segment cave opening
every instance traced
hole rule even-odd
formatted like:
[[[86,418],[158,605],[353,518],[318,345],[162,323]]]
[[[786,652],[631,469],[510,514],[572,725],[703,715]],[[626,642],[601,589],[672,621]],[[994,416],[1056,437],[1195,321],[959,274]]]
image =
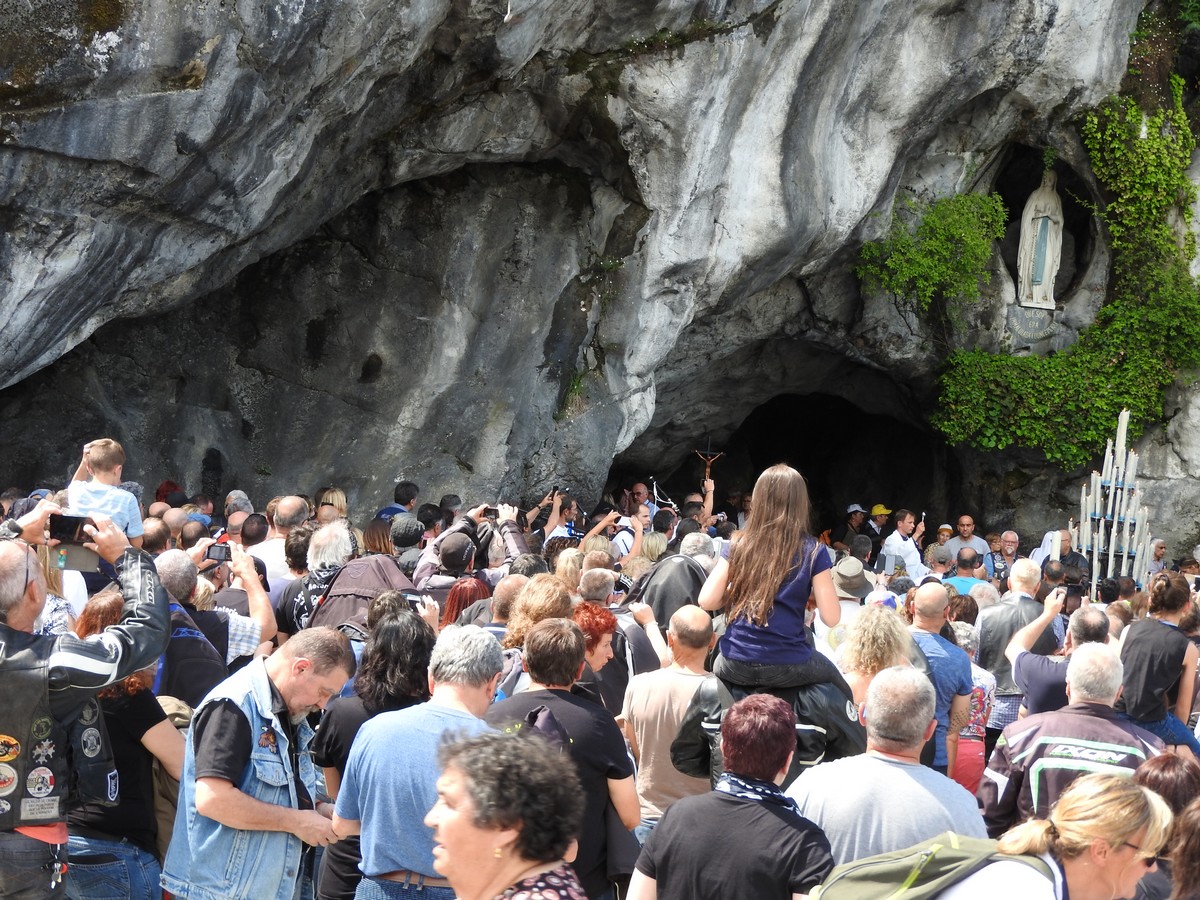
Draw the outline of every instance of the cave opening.
[[[702,431],[696,438],[694,449],[724,453],[712,466],[718,508],[733,492],[750,490],[760,472],[779,461],[798,469],[806,478],[813,507],[812,526],[817,533],[840,521],[848,504],[859,503],[868,508],[879,502],[891,509],[906,508],[927,513],[927,529],[933,529],[963,505],[962,469],[954,452],[931,427],[898,409],[895,415],[866,411],[842,397],[827,393],[799,394],[788,393],[775,396],[752,410],[724,443],[711,442]],[[704,475],[704,462],[689,448],[689,454],[674,470],[654,472],[613,471],[611,480],[623,486],[653,474],[672,499],[679,503],[687,493],[696,489]]]

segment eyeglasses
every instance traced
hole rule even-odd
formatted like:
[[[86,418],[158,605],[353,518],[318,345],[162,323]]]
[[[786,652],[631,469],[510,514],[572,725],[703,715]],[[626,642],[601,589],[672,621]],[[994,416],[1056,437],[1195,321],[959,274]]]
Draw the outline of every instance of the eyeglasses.
[[[1147,854],[1144,849],[1130,842],[1127,841],[1122,843],[1122,846],[1130,847],[1136,851],[1141,855],[1141,860],[1148,869],[1163,861],[1163,857]]]

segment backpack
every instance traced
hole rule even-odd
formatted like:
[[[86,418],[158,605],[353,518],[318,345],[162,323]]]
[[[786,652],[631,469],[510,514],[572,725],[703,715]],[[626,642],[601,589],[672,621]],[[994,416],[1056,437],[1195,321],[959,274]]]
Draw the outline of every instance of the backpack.
[[[228,668],[226,662],[186,610],[173,601],[170,605],[171,617],[171,634],[164,654],[160,657],[152,690],[156,696],[172,696],[193,707],[198,706],[211,689],[228,677]]]
[[[323,594],[317,600],[306,627],[326,625],[336,628],[349,621],[358,613],[365,610],[370,601],[384,591],[399,590],[415,598],[422,598],[428,595],[417,589],[409,578],[404,575],[394,557],[382,554],[374,554],[367,557],[350,561],[336,573]]]
[[[905,849],[852,861],[835,867],[823,884],[810,891],[810,900],[921,900],[938,897],[942,891],[964,880],[990,863],[1008,860],[1019,861],[1037,870],[1053,882],[1054,876],[1049,866],[1038,857],[1008,855],[997,852],[995,840],[968,837],[949,832],[945,832],[932,839]]]
[[[156,757],[152,760],[153,784],[153,805],[157,828],[156,846],[159,860],[164,862],[172,835],[174,822],[176,817],[179,783],[162,765]],[[176,698],[168,696],[161,696],[158,701],[169,721],[182,733],[186,741],[188,734],[188,730],[194,711],[191,706]]]
[[[521,730],[536,734],[557,751],[563,752],[572,741],[554,714],[546,705],[540,705],[528,711],[519,724]]]

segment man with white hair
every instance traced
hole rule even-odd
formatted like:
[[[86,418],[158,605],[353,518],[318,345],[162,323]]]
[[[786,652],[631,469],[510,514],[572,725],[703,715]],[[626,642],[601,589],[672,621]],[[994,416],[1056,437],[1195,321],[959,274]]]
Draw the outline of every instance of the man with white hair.
[[[353,547],[345,520],[336,520],[320,527],[311,538],[307,555],[308,573],[304,578],[295,580],[288,585],[280,596],[276,614],[279,644],[284,643],[291,636],[307,626],[317,602],[341,567],[353,556]]]
[[[786,792],[797,803],[800,813],[820,827],[829,840],[836,865],[908,847],[947,831],[982,838],[986,833],[974,797],[950,778],[920,763],[922,748],[938,727],[935,715],[936,691],[927,676],[910,667],[893,667],[880,671],[869,685],[866,702],[859,706],[858,715],[866,728],[867,752],[817,766],[803,772]]]
[[[1067,693],[1070,703],[1061,710],[1029,716],[1006,727],[988,763],[978,794],[989,836],[998,837],[1014,825],[1031,817],[1045,818],[1054,802],[1077,777],[1090,773],[1131,774],[1144,760],[1163,752],[1163,743],[1155,735],[1119,717],[1113,706],[1122,689],[1123,667],[1119,656],[1105,644],[1088,643],[1076,648],[1067,664]]]
[[[237,660],[251,656],[261,643],[275,637],[275,614],[254,570],[253,559],[236,544],[230,546],[229,571],[246,586],[246,597],[250,617],[224,607],[199,611],[194,602],[199,575],[195,557],[203,558],[204,548],[210,545],[209,541],[190,553],[180,550],[169,550],[155,559],[155,570],[171,598],[186,614],[186,619],[176,610],[172,610],[173,623],[177,626],[189,619],[212,645],[227,667]],[[160,675],[176,679],[179,674],[167,672],[178,644],[173,637],[160,668]],[[181,696],[169,690],[162,690],[168,696]],[[200,691],[200,698],[209,691]]]
[[[985,747],[989,758],[1003,728],[1017,719],[1023,696],[1012,675],[1011,664],[1005,653],[1010,641],[1018,631],[1038,618],[1044,612],[1043,607],[1035,598],[1041,579],[1041,570],[1031,559],[1017,559],[1011,568],[1009,578],[1012,589],[1000,602],[980,611],[976,624],[979,629],[978,664],[992,673],[997,679],[996,695],[987,725]],[[1048,655],[1058,648],[1052,631],[1046,630],[1028,649],[1033,653]]]
[[[492,705],[503,667],[502,651],[495,639],[477,626],[449,626],[440,633],[429,662],[429,675],[432,697],[426,702],[400,710],[382,712],[364,724],[356,735],[336,800],[333,827],[339,837],[361,835],[363,883],[357,896],[414,896],[429,900],[453,900],[455,892],[434,868],[434,841],[432,832],[420,823],[437,798],[438,749],[448,738],[473,736],[489,729],[482,718]]]

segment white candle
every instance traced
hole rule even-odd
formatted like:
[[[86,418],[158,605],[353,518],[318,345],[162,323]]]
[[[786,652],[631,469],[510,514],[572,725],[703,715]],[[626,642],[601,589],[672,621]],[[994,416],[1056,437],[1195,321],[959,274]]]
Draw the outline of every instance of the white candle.
[[[1108,482],[1111,478],[1113,463],[1113,443],[1111,439],[1107,441],[1101,478],[1102,482]]]
[[[1088,533],[1087,530],[1090,523],[1087,501],[1088,501],[1086,484],[1081,485],[1080,509],[1079,530],[1079,544],[1081,548],[1084,546],[1084,535]]]
[[[1118,534],[1118,527],[1115,521],[1112,527],[1112,532],[1109,543],[1109,553],[1106,573],[1106,577],[1112,577],[1115,573],[1116,550]],[[1096,573],[1092,573],[1093,580],[1099,577]]]
[[[1116,465],[1123,467],[1126,450],[1126,441],[1130,411],[1123,409],[1119,415],[1116,442],[1115,447],[1116,461]]]

